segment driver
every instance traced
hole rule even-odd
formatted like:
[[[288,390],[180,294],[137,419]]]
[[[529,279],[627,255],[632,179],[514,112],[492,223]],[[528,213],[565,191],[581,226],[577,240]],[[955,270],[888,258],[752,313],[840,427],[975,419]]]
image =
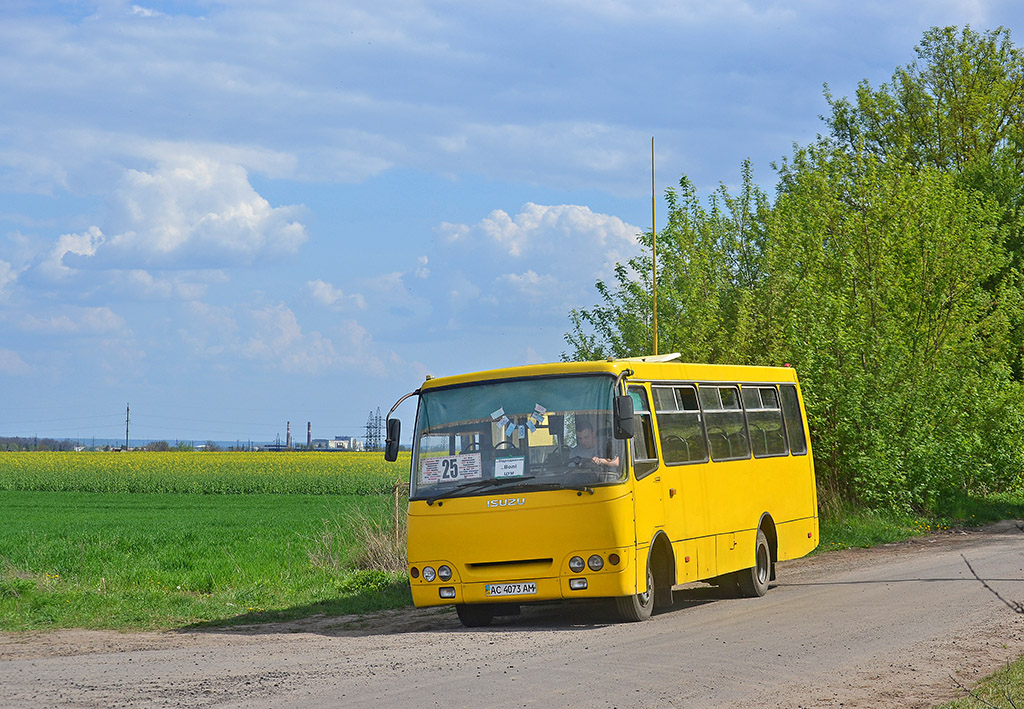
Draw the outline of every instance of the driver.
[[[590,417],[579,417],[576,421],[576,433],[577,445],[572,452],[584,462],[603,468],[615,468],[619,466],[619,455],[612,455],[610,443],[603,436],[599,439],[594,422]]]

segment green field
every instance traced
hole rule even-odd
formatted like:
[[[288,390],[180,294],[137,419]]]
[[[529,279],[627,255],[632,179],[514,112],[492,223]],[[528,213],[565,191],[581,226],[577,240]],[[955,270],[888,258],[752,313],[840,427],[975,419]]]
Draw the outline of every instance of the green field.
[[[391,491],[396,479],[406,475],[408,462],[385,465],[379,455],[186,453],[94,454],[3,453],[0,462],[0,629],[15,630],[62,627],[167,628],[194,624],[282,619],[315,613],[342,614],[409,604],[407,581],[403,573],[361,569],[366,529],[390,527],[394,503]]]

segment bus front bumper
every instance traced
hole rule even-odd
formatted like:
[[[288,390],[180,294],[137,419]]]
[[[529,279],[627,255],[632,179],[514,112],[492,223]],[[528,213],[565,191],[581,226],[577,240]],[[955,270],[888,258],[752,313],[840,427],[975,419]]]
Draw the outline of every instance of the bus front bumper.
[[[637,593],[635,567],[632,559],[623,553],[619,565],[613,568],[606,567],[598,572],[592,572],[588,569],[583,573],[577,574],[567,573],[558,577],[496,578],[492,581],[478,582],[458,582],[453,579],[446,582],[438,580],[427,582],[422,577],[410,579],[414,604],[419,607],[454,604],[497,603],[528,603],[545,601],[624,596]]]

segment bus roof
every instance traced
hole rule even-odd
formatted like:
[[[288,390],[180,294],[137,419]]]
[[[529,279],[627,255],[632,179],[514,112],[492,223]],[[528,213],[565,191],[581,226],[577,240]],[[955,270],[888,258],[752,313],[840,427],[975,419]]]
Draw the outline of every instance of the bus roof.
[[[641,357],[643,358],[613,359],[583,362],[562,362],[519,366],[427,379],[421,389],[426,390],[462,384],[545,376],[592,374],[605,374],[616,376],[626,369],[633,370],[630,380],[659,381],[698,381],[759,382],[797,382],[796,370],[788,366],[780,367],[686,363],[675,360],[663,362],[664,357]]]

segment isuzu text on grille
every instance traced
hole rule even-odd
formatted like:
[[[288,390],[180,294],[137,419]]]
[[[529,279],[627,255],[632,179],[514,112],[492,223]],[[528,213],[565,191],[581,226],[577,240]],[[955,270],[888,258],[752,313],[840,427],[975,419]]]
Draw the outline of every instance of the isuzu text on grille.
[[[497,500],[487,500],[486,506],[490,508],[505,507],[525,505],[525,498],[520,497],[518,498],[508,498]]]

